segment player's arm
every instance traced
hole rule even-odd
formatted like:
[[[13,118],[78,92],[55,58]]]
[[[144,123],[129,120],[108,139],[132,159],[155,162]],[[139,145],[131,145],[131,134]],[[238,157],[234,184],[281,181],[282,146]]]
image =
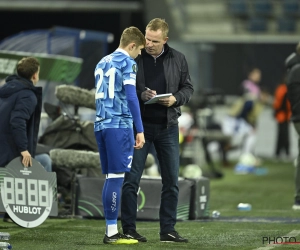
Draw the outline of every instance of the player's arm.
[[[142,122],[140,112],[139,104],[136,92],[136,89],[134,85],[129,84],[125,84],[125,89],[128,106],[132,115],[135,127],[137,132],[136,139],[135,148],[138,149],[142,148],[145,142],[144,134],[143,131],[144,131]]]

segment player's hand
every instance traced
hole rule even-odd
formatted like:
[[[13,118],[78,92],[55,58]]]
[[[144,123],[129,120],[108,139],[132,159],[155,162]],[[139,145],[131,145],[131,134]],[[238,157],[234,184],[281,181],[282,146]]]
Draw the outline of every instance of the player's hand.
[[[144,133],[137,133],[136,135],[136,139],[134,147],[136,149],[140,149],[144,146],[145,142]]]
[[[156,97],[156,91],[154,90],[145,90],[143,93],[142,91],[141,98],[143,101],[147,101],[154,97],[155,95]]]
[[[24,166],[24,167],[28,167],[32,166],[32,161],[31,154],[27,151],[23,151],[22,153],[21,151],[22,158],[23,156],[22,163]]]
[[[167,97],[169,98],[165,98],[159,99],[157,103],[162,105],[168,107],[172,106],[176,101],[176,98],[172,95],[172,96]]]

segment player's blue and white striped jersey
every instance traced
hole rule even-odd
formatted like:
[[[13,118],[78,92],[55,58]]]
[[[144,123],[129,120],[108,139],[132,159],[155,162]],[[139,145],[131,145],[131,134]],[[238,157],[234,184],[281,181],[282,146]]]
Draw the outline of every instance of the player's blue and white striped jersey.
[[[124,85],[129,84],[136,86],[136,77],[137,67],[136,63],[125,50],[118,48],[117,50],[101,59],[97,65],[95,71],[95,83],[96,91],[95,95],[96,105],[96,117],[94,125],[94,130],[99,131],[106,128],[133,128],[133,121],[126,97]]]

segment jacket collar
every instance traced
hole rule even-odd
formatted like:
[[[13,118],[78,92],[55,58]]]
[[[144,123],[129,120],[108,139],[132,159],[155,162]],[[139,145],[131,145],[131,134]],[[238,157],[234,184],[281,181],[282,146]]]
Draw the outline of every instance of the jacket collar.
[[[14,81],[17,80],[17,81],[22,83],[26,88],[34,89],[35,86],[34,85],[32,81],[25,78],[21,77],[17,75],[11,75],[6,78],[6,82]]]

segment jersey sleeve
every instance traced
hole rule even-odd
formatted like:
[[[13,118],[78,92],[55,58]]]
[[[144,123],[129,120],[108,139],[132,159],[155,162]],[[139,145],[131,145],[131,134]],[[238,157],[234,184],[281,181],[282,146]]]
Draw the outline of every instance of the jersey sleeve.
[[[130,85],[136,86],[136,81],[137,65],[135,61],[131,58],[128,58],[126,61],[125,68],[124,66],[123,73],[123,84],[125,85],[129,84]]]
[[[127,62],[126,66],[123,73],[123,82],[125,89],[128,106],[132,115],[133,119],[134,125],[138,133],[143,132],[143,127],[140,112],[139,103],[136,92],[136,78],[137,66],[134,60],[132,59],[128,59]]]

